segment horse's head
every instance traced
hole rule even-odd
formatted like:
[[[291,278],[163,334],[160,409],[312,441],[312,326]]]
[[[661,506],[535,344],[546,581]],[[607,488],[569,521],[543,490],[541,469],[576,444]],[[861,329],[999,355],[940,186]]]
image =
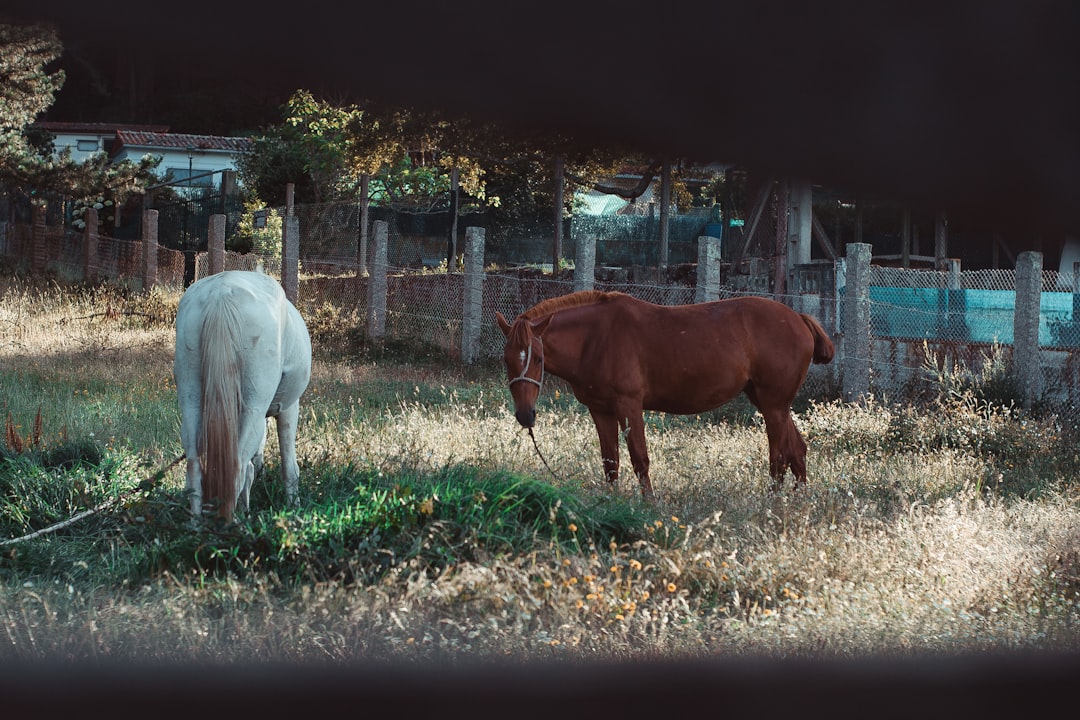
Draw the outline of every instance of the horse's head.
[[[519,316],[511,325],[502,314],[496,311],[496,319],[507,340],[504,349],[504,361],[507,371],[509,386],[515,407],[515,417],[524,428],[532,428],[535,422],[535,408],[544,377],[544,348],[541,336],[550,321],[551,315],[535,321]]]

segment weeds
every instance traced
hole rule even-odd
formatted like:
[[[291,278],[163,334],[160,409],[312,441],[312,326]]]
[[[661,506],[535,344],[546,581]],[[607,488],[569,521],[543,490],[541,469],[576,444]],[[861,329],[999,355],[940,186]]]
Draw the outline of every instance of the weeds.
[[[408,347],[368,346],[345,330],[351,322],[330,307],[312,311],[313,337],[326,341],[302,409],[299,443],[301,506],[286,507],[272,433],[263,475],[255,482],[250,513],[233,523],[191,531],[180,470],[154,474],[179,446],[170,346],[176,296],[141,299],[115,288],[69,289],[8,279],[0,299],[0,326],[12,341],[0,352],[0,389],[7,425],[0,460],[0,539],[17,537],[118,497],[115,507],[49,535],[0,547],[0,624],[6,636],[1,656],[24,660],[66,658],[254,660],[401,659],[466,656],[599,658],[734,653],[816,657],[896,652],[1075,647],[1080,609],[1080,511],[1073,473],[1078,453],[1054,417],[1021,411],[1009,396],[1003,356],[996,351],[976,374],[938,363],[921,404],[809,398],[794,419],[807,436],[809,484],[770,494],[764,428],[744,404],[696,418],[650,414],[648,428],[657,505],[642,505],[632,477],[611,488],[601,476],[593,423],[565,387],[552,380],[542,397],[535,436],[559,478],[551,479],[511,416],[504,376],[495,364],[462,370],[429,348],[417,363]]]

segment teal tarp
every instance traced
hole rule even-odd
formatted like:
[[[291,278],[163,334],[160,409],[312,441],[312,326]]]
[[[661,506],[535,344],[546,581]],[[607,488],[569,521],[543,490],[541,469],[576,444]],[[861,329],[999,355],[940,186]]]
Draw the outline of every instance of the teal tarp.
[[[919,288],[870,287],[871,335],[882,337],[987,343],[1012,344],[1015,292],[1007,290],[955,290]],[[1066,292],[1042,292],[1040,304],[1039,345],[1053,347],[1080,347],[1080,312],[1074,315],[1074,294]]]

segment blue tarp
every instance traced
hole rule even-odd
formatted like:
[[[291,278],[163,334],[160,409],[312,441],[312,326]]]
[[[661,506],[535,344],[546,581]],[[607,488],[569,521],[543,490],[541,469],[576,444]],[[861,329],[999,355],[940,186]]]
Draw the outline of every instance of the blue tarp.
[[[1015,292],[1008,290],[954,290],[927,288],[873,287],[869,289],[872,336],[966,342],[1012,344],[1015,300]],[[1042,292],[1040,306],[1039,345],[1051,347],[1080,347],[1080,312],[1074,317],[1074,294],[1067,292]]]

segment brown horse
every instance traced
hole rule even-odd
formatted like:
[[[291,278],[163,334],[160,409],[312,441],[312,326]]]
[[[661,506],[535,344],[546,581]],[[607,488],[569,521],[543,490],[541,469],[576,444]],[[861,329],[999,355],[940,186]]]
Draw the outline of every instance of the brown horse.
[[[535,422],[535,408],[545,371],[569,382],[577,399],[588,408],[597,430],[605,475],[612,484],[619,478],[619,429],[626,433],[629,454],[644,497],[652,498],[643,414],[644,409],[675,414],[696,414],[717,408],[743,391],[763,416],[769,443],[770,474],[779,490],[789,467],[797,483],[806,482],[806,443],[792,420],[790,407],[807,374],[809,363],[829,363],[835,347],[817,320],[768,298],[750,296],[682,306],[658,306],[619,292],[583,291],[543,301],[518,316],[512,324],[496,311],[497,323],[506,337],[504,356],[517,422],[530,430]]]

